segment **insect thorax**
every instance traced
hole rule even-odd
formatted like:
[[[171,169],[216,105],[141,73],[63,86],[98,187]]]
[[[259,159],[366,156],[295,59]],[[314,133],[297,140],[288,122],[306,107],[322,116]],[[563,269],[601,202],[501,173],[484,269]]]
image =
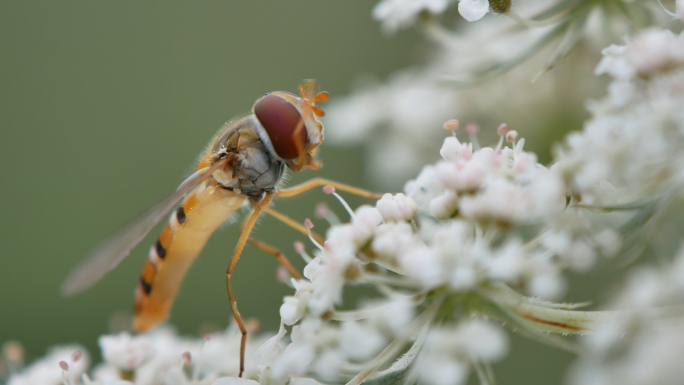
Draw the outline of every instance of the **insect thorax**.
[[[276,185],[282,177],[284,172],[284,163],[270,153],[259,137],[257,130],[258,122],[254,114],[236,121],[227,123],[215,142],[211,154],[230,158],[227,166],[222,170],[216,171],[213,175],[214,179],[223,187],[259,201],[265,192],[273,192]]]

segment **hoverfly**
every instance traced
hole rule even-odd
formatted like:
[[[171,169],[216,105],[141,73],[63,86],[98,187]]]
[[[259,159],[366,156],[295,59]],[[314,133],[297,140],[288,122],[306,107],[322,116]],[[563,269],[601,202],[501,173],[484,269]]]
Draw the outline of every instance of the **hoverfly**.
[[[268,208],[273,196],[293,196],[317,186],[331,185],[344,191],[369,197],[376,195],[348,186],[320,178],[316,178],[290,189],[278,190],[277,185],[282,178],[286,167],[296,172],[304,168],[318,170],[322,164],[314,157],[317,148],[323,141],[323,128],[319,118],[325,114],[315,103],[326,101],[329,96],[327,92],[314,93],[315,82],[310,80],[299,86],[300,95],[279,91],[268,93],[255,102],[251,115],[227,123],[218,131],[201,156],[195,172],[190,176],[167,198],[151,208],[94,249],[79,266],[74,269],[62,285],[62,292],[66,295],[75,294],[91,286],[121,262],[130,252],[169,212],[175,208],[149,253],[136,288],[133,328],[135,332],[143,332],[153,328],[166,320],[184,277],[210,237],[220,224],[247,200],[253,205],[253,211],[246,220],[226,273],[229,298],[234,317],[242,333],[239,376],[244,372],[244,354],[247,332],[243,320],[238,311],[230,280],[236,264],[260,213]]]

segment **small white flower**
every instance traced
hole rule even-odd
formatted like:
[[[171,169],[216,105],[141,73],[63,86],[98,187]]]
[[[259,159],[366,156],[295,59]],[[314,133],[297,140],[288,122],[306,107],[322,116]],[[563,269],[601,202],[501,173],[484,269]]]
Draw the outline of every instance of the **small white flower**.
[[[414,318],[415,309],[408,299],[400,298],[396,299],[391,299],[385,302],[376,305],[368,319],[369,324],[385,334],[400,335]]]
[[[509,223],[518,219],[522,219],[530,213],[527,206],[528,200],[524,189],[514,184],[503,179],[496,179],[489,182],[480,194],[464,197],[460,200],[459,207],[460,212],[464,217],[478,221],[498,221],[504,223]]]
[[[98,365],[92,370],[93,378],[96,383],[109,384],[114,383],[121,380],[121,371],[117,368],[111,365],[102,363]]]
[[[351,227],[352,234],[351,235],[353,244],[357,247],[361,247],[369,241],[378,225],[383,221],[378,209],[365,205],[360,207],[355,211],[355,215],[352,220]]]
[[[472,162],[461,162],[457,163],[441,162],[437,163],[437,174],[441,183],[447,188],[458,191],[465,191],[477,189],[483,181],[486,174],[486,170],[480,162],[470,161]]]
[[[468,352],[468,356],[475,360],[483,360],[491,362],[501,361],[507,355],[509,348],[508,338],[501,328],[483,320],[475,319],[460,322],[455,331],[459,344]]]
[[[302,315],[299,310],[301,308],[299,299],[295,297],[291,296],[286,296],[280,308],[280,316],[284,324],[288,325],[292,325],[300,319]]]
[[[354,229],[351,224],[343,224],[345,225],[336,226],[329,228],[326,234],[326,240],[324,244],[324,248],[327,252],[324,256],[333,256],[340,259],[352,256],[357,251],[358,245],[354,244],[358,241],[355,236],[358,238],[363,237],[369,237],[373,230],[366,226],[358,226],[358,229]]]
[[[295,296],[287,296],[284,298],[284,302],[280,309],[280,314],[282,321],[285,325],[292,325],[301,319],[304,315],[315,286],[310,282],[303,280],[298,281],[293,279],[292,282],[296,290]]]
[[[427,287],[435,287],[446,282],[448,278],[446,275],[447,273],[440,264],[440,259],[438,255],[424,244],[415,243],[408,248],[402,251],[399,257],[399,261],[403,271],[409,276],[419,281]]]
[[[459,153],[461,149],[462,145],[458,139],[454,136],[450,137],[446,137],[444,141],[441,149],[440,150],[440,154],[444,160],[451,161],[456,161],[459,157]]]
[[[474,268],[466,266],[459,266],[454,269],[450,284],[453,289],[458,290],[468,290],[474,288],[477,283],[477,273]]]
[[[396,263],[397,256],[405,249],[415,242],[419,242],[415,237],[413,233],[413,229],[409,223],[405,222],[399,222],[397,223],[386,223],[378,226],[371,244],[371,248],[379,257],[392,263]]]
[[[490,257],[486,267],[487,269],[487,276],[494,281],[515,282],[521,277],[527,266],[525,255],[521,248],[522,244],[521,240],[515,240],[508,243],[499,249],[494,251]]]
[[[676,36],[669,30],[653,29],[649,29],[634,37],[628,44],[628,48],[626,51],[627,60],[633,65],[637,73],[641,76],[647,77],[659,71],[666,70],[669,68],[684,65],[684,35]]]
[[[430,201],[429,208],[429,212],[433,215],[438,219],[446,219],[452,216],[458,208],[459,204],[458,197],[455,191],[450,190],[446,190],[443,194],[437,197]]]
[[[293,327],[292,336],[293,342],[285,347],[284,351],[275,361],[271,369],[274,377],[278,378],[288,375],[302,375],[316,356],[314,346],[308,342],[311,338],[315,338],[314,335],[316,329],[309,329],[310,324],[305,323]]]
[[[565,255],[571,259],[571,269],[580,272],[585,272],[595,265],[596,255],[596,250],[584,240],[578,239],[573,243],[571,247],[564,252]]]
[[[472,157],[472,143],[462,143],[454,136],[445,138],[441,149],[440,150],[440,154],[444,160],[450,161],[454,162],[460,159],[467,161]]]
[[[281,354],[284,348],[281,343],[282,338],[286,335],[287,330],[281,325],[277,334],[267,340],[256,350],[254,359],[259,371],[262,372],[271,367],[279,354]]]
[[[602,50],[603,57],[595,69],[595,75],[607,74],[606,73],[618,79],[630,79],[635,76],[636,72],[632,65],[627,61],[624,54],[628,48],[624,46],[612,45]]]
[[[459,0],[458,9],[459,12],[463,18],[470,22],[473,22],[481,19],[488,13],[489,9],[489,0]]]
[[[375,356],[385,346],[386,342],[385,338],[374,328],[364,323],[358,322],[343,322],[341,328],[341,332],[339,338],[341,349],[349,359],[356,361],[361,361],[368,360]]]
[[[325,380],[335,380],[339,375],[343,366],[347,362],[344,358],[344,354],[338,349],[333,350],[327,350],[318,356],[314,364],[314,371]]]
[[[143,336],[132,337],[128,332],[124,332],[117,335],[102,335],[98,340],[104,360],[109,364],[123,370],[132,370],[140,366],[151,359],[154,353],[154,347],[151,340]]]
[[[420,208],[427,208],[432,199],[442,194],[445,190],[443,185],[439,180],[436,167],[432,165],[427,165],[421,170],[416,179],[409,180],[404,187],[404,191],[406,195],[414,199],[418,204]]]
[[[400,222],[407,221],[413,218],[417,212],[418,206],[416,202],[411,198],[406,196],[402,193],[395,194],[397,195],[388,194],[384,194],[381,199],[377,202],[376,207],[385,222]]]
[[[465,383],[469,373],[468,365],[461,361],[439,356],[432,356],[428,358],[421,356],[417,361],[415,370],[418,374],[422,384],[435,385],[456,385]]]
[[[567,287],[567,282],[565,278],[556,272],[551,273],[541,274],[535,274],[529,281],[527,289],[530,295],[547,299],[554,300],[560,299],[566,293]]]

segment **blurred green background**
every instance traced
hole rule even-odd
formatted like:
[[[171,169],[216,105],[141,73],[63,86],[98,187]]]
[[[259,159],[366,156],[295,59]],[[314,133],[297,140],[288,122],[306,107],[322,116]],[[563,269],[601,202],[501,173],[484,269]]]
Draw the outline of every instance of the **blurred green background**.
[[[61,298],[58,288],[68,272],[95,245],[127,221],[174,190],[192,166],[201,149],[224,121],[249,111],[254,100],[272,89],[294,91],[302,79],[315,78],[333,96],[345,93],[356,76],[368,73],[381,77],[421,60],[420,36],[412,30],[390,38],[384,37],[370,15],[374,1],[272,1],[118,1],[0,2],[0,155],[3,185],[0,254],[0,342],[15,339],[25,344],[28,360],[41,356],[49,345],[72,342],[84,343],[97,357],[96,336],[109,331],[108,323],[113,314],[132,311],[134,289],[149,246],[157,233],[157,229],[116,269],[89,291],[71,298]],[[225,269],[237,238],[237,226],[227,226],[215,234],[186,279],[170,320],[183,334],[196,334],[206,323],[224,327],[230,316],[225,286]],[[271,257],[248,247],[237,267],[234,285],[241,312],[247,318],[259,318],[264,331],[277,328],[281,298],[292,290],[274,280],[277,264]],[[496,368],[502,383],[557,384],[570,355],[515,338],[511,357]],[[304,172],[291,178],[289,185],[319,175],[362,186],[364,160],[360,149],[334,149],[324,145],[319,152],[325,166],[320,172]],[[304,238],[270,218],[263,218],[255,235],[293,256],[292,241]],[[275,207],[300,221],[312,216],[313,203],[322,199],[335,206],[330,197],[313,191],[304,197],[277,201]],[[350,197],[352,204],[364,202]],[[538,373],[531,379],[531,367]]]

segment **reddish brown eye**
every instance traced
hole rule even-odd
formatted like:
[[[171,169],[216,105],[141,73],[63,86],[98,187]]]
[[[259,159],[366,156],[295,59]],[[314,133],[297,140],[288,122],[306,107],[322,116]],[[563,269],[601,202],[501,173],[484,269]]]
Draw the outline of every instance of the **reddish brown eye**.
[[[295,131],[300,123],[301,116],[297,109],[289,102],[279,96],[268,94],[258,100],[254,106],[254,113],[266,131],[278,156],[284,159],[294,159],[299,155],[298,149],[306,143],[307,137],[307,133],[305,127],[300,128],[299,132],[295,136]]]

